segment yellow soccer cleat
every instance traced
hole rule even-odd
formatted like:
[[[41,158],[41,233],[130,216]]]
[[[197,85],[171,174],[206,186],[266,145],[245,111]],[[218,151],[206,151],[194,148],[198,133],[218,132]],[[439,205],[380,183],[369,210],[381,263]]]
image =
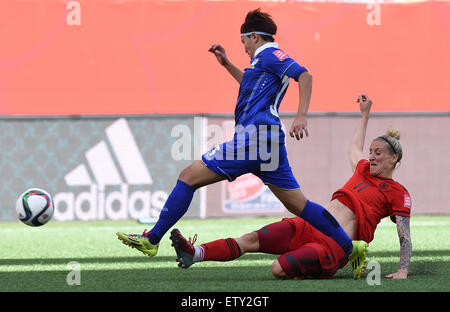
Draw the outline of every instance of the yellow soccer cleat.
[[[121,240],[124,244],[128,246],[136,249],[140,251],[146,255],[151,258],[155,256],[156,255],[158,250],[159,244],[154,245],[150,243],[144,232],[142,235],[138,234],[126,234],[121,232],[117,232],[116,234],[119,240]]]
[[[350,256],[349,257],[349,261],[352,267],[353,271],[353,276],[355,280],[358,280],[363,274],[363,272],[366,267],[366,257],[368,250],[368,248],[369,244],[363,241],[353,241],[353,250]]]

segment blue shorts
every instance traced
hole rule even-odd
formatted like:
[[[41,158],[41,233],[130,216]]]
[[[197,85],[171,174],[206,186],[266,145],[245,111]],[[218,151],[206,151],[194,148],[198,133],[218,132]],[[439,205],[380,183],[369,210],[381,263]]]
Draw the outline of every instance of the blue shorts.
[[[244,174],[251,173],[257,176],[266,184],[271,184],[283,189],[299,189],[300,187],[293,174],[287,158],[287,153],[285,144],[276,144],[272,145],[268,144],[262,147],[257,144],[253,144],[242,140],[233,139],[214,148],[202,155],[202,161],[212,171],[219,175],[227,178],[230,182]]]

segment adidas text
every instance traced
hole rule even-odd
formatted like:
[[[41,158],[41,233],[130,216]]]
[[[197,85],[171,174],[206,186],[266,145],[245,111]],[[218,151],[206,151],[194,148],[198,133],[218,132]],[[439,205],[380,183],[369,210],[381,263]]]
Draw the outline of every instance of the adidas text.
[[[59,221],[84,220],[82,221],[112,219],[110,220],[134,219],[151,216],[158,216],[168,196],[166,192],[160,191],[138,190],[131,193],[127,184],[122,184],[119,190],[106,193],[99,189],[97,185],[91,185],[88,191],[81,192],[77,194],[72,192],[63,192],[55,194],[54,199],[55,211],[54,218]]]

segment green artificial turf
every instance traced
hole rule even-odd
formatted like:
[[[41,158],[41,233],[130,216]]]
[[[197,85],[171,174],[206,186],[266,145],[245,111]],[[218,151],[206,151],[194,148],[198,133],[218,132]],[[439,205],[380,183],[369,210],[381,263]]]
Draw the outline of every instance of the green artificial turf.
[[[247,254],[232,262],[204,262],[196,264],[186,270],[179,269],[175,261],[175,254],[167,234],[163,239],[157,256],[153,260],[122,244],[116,237],[115,232],[141,233],[147,226],[131,221],[69,222],[51,222],[39,228],[29,227],[19,222],[0,223],[0,291],[7,292],[26,291],[87,292],[108,291],[187,292],[337,292],[345,291],[380,292],[446,292],[450,291],[450,216],[414,216],[411,225],[413,253],[408,280],[390,280],[383,277],[398,270],[399,243],[395,225],[386,219],[382,221],[377,229],[374,240],[369,247],[368,261],[376,261],[381,271],[380,285],[369,285],[375,272],[373,266],[360,281],[353,281],[350,266],[343,267],[332,280],[275,280],[271,274],[271,264],[278,256],[255,253]],[[185,236],[198,234],[198,244],[221,238],[236,237],[278,220],[279,218],[241,218],[235,219],[183,219],[176,225]],[[67,280],[76,281],[71,274],[74,267],[68,264],[74,261],[80,265],[80,285],[69,285]]]

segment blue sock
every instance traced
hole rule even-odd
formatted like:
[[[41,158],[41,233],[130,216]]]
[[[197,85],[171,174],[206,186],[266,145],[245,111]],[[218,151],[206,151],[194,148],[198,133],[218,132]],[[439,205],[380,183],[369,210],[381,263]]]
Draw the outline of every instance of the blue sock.
[[[151,244],[157,244],[168,230],[185,214],[188,209],[193,197],[194,190],[191,186],[180,180],[178,180],[176,185],[169,196],[160,214],[157,222],[148,235],[149,240]]]
[[[352,241],[342,228],[335,218],[324,208],[322,206],[308,200],[303,210],[300,215],[300,217],[309,223],[319,231],[335,240],[348,256],[351,254],[353,247]]]

